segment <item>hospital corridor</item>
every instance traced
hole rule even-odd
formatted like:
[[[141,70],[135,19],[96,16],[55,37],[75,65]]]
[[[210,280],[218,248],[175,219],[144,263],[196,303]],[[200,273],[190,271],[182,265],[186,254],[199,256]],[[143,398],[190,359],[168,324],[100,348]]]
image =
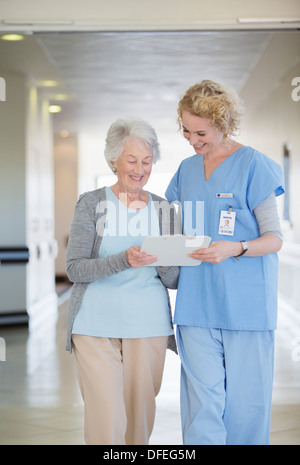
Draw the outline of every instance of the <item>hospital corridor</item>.
[[[275,352],[270,445],[300,445],[300,76],[300,9],[298,0],[254,0],[249,4],[233,0],[204,2],[197,0],[151,0],[151,12],[143,0],[91,0],[70,2],[54,0],[50,2],[0,0],[0,445],[84,445],[84,406],[78,382],[74,356],[67,351],[68,309],[73,285],[66,270],[77,260],[76,253],[89,246],[90,258],[103,258],[95,246],[102,227],[118,227],[117,240],[122,236],[123,218],[120,214],[105,223],[95,219],[102,207],[100,200],[92,212],[84,207],[90,192],[107,192],[117,212],[124,208],[113,190],[118,186],[144,186],[137,192],[151,204],[156,197],[165,197],[173,181],[192,158],[197,163],[221,147],[240,146],[213,169],[225,168],[218,179],[214,172],[202,182],[195,169],[185,179],[188,194],[207,188],[205,201],[193,198],[198,210],[190,219],[193,234],[202,236],[213,221],[219,225],[212,232],[220,242],[242,230],[241,237],[232,239],[244,251],[229,255],[231,275],[224,273],[227,281],[253,312],[260,323],[262,318],[254,296],[267,296],[263,304],[273,310],[277,289],[276,279],[268,285],[277,267],[277,256],[271,253],[241,257],[248,249],[247,241],[260,239],[254,211],[274,194],[272,211],[278,210],[278,219],[265,217],[272,225],[280,223],[283,240],[278,256],[278,319],[275,334]],[[167,349],[161,389],[156,399],[156,417],[149,445],[182,446],[180,399],[181,364],[179,355]],[[188,89],[200,82],[214,82],[235,91],[241,100],[243,117],[237,131],[230,132],[211,126],[208,117],[177,107]],[[127,173],[119,158],[107,158],[110,127],[121,118],[141,118],[156,131],[160,155],[155,163],[147,143],[136,158],[135,138],[130,149]],[[161,287],[153,299],[159,303],[151,314],[150,289],[141,315],[149,316],[146,332],[159,330],[164,333],[141,337],[170,336],[169,304]],[[238,164],[225,165],[239,151],[241,163],[249,156],[241,154],[253,148],[268,162],[276,182],[252,208],[247,202],[252,190],[253,198],[269,184],[259,167],[243,171]],[[218,300],[228,296],[224,281],[201,280],[210,302],[218,291]],[[125,246],[111,255],[118,257],[116,276],[135,268],[125,258]],[[98,231],[93,248],[71,225],[79,210],[82,217],[81,232],[91,238],[90,229]],[[264,255],[259,273],[239,273],[248,259],[256,265]],[[150,225],[140,237],[163,234],[164,221],[157,214],[154,234],[150,234]],[[102,284],[102,277],[77,278],[82,290],[88,281]],[[252,322],[248,312],[242,309],[234,323]],[[170,289],[171,312],[174,317],[177,289]],[[259,276],[268,276],[257,292],[252,285]],[[104,294],[105,303],[123,296],[117,292]],[[194,129],[195,121],[205,123],[210,130]],[[128,170],[139,160],[142,173]],[[116,243],[107,241],[102,247],[110,252]],[[88,302],[97,318],[96,298]],[[144,209],[135,207],[125,210],[133,215]],[[258,235],[247,236],[249,223]],[[243,186],[237,195],[229,186]],[[165,269],[151,278],[159,276],[163,285]],[[77,336],[85,323],[84,317],[78,324]],[[131,282],[124,279],[127,298]],[[192,129],[182,124],[184,114]],[[211,127],[218,134],[208,139]],[[225,220],[230,212],[230,233]],[[138,299],[133,291],[132,300],[136,306]],[[213,217],[216,202],[220,211]],[[185,274],[186,293],[190,283]],[[129,155],[122,145],[122,156]],[[253,181],[260,178],[260,187]],[[103,290],[95,290],[98,297]]]
[[[0,445],[83,445],[83,405],[78,385],[72,356],[65,351],[66,312],[69,291],[65,291],[58,299],[58,306],[52,309],[50,320],[42,321],[29,335],[27,328],[21,327],[1,329],[1,335],[5,338],[7,345],[7,363],[1,365]],[[298,312],[280,300],[279,311],[279,322],[276,338],[275,373],[272,409],[271,434],[271,445],[300,445],[300,351],[299,346],[300,320]],[[175,445],[180,446],[182,442],[181,433],[179,396],[180,364],[178,356],[168,350],[162,387],[157,399],[157,413],[150,445]],[[287,273],[286,279],[292,279]]]

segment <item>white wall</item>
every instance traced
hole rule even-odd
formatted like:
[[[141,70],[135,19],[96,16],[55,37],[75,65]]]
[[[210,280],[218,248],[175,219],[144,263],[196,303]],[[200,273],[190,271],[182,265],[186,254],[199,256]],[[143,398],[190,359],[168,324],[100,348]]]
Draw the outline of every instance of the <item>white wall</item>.
[[[64,278],[66,275],[66,267],[65,263],[66,255],[66,249],[71,223],[73,218],[74,208],[76,202],[78,198],[78,143],[76,134],[71,134],[64,138],[57,133],[54,138],[55,190],[55,237],[58,247],[58,253],[55,265],[55,273],[57,277]]]
[[[26,136],[26,242],[30,250],[30,259],[27,269],[27,306],[30,314],[36,313],[34,307],[41,301],[49,296],[54,299],[55,295],[54,263],[56,252],[56,244],[54,240],[54,180],[52,124],[51,117],[48,111],[48,101],[40,94],[38,89],[28,81],[26,92],[26,112],[25,116]]]
[[[24,117],[26,105],[25,93],[26,89],[26,81],[22,76],[1,74],[6,83],[6,102],[0,102],[0,224],[0,247],[26,246],[25,213],[26,197],[25,199],[25,143],[26,135],[24,123]],[[13,311],[23,313],[26,308],[26,270],[24,265],[0,265],[0,314]]]
[[[6,82],[6,102],[0,102],[0,157],[1,167],[0,174],[1,178],[0,187],[0,220],[1,224],[0,233],[0,245],[7,246],[25,245],[26,241],[26,234],[24,226],[25,222],[25,177],[26,129],[24,123],[24,117],[26,109],[26,81],[22,76],[14,75],[5,75],[1,73]]]
[[[1,73],[6,82],[6,102],[0,102],[0,158],[1,162],[0,177],[0,216],[1,220],[0,235],[0,247],[7,247],[28,246],[30,253],[30,264],[0,265],[0,316],[7,312],[11,314],[21,313],[33,315],[38,304],[44,299],[50,299],[54,301],[56,297],[54,285],[54,253],[55,252],[53,210],[54,204],[53,189],[52,127],[48,111],[48,103],[39,94],[37,89],[22,75],[6,74]]]
[[[300,211],[298,201],[300,193],[300,101],[296,102],[292,99],[292,92],[294,88],[292,84],[293,77],[300,76],[300,64],[296,64],[293,68],[288,70],[283,78],[273,90],[269,93],[245,120],[241,138],[245,144],[253,146],[272,158],[283,167],[283,150],[286,143],[291,145],[290,199],[291,223],[291,227],[287,224],[281,223],[285,234],[285,240],[300,243]],[[278,199],[278,203],[280,215],[282,216],[283,203],[283,199]]]

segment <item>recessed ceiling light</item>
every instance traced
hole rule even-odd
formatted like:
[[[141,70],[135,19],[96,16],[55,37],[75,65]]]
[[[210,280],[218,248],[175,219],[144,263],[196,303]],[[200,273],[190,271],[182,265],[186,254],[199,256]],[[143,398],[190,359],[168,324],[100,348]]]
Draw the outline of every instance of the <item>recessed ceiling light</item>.
[[[40,82],[40,85],[44,87],[56,87],[58,84],[58,82],[54,80],[45,80]]]
[[[62,109],[61,106],[57,105],[51,105],[48,107],[48,111],[51,113],[57,113],[61,112]]]
[[[74,24],[74,20],[45,20],[41,19],[33,20],[26,20],[13,19],[9,20],[3,20],[2,23],[8,25],[47,25],[53,26],[56,25],[70,25]]]
[[[266,17],[262,17],[260,18],[238,18],[238,22],[241,23],[296,23],[300,22],[300,18],[274,18]]]
[[[2,40],[11,41],[20,41],[24,39],[24,36],[19,34],[4,34],[6,35],[2,35],[1,38]]]

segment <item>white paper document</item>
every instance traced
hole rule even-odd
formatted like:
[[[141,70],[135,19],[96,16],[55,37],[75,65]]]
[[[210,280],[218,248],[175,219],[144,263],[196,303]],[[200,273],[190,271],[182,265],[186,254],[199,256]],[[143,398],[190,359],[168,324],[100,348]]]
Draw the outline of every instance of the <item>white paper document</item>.
[[[211,237],[207,236],[171,235],[166,235],[164,236],[150,236],[145,238],[141,250],[148,254],[157,256],[159,260],[148,266],[198,266],[202,262],[187,256],[195,250],[208,247],[211,241]]]

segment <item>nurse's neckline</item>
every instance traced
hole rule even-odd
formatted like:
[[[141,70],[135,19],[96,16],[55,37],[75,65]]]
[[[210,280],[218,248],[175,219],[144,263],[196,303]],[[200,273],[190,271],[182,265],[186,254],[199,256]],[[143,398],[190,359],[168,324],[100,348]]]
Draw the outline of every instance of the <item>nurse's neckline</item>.
[[[238,147],[237,148],[225,156],[209,157],[205,155],[203,155],[203,161],[204,177],[206,181],[210,181],[209,180],[216,169],[246,146],[243,145],[235,142],[234,147]],[[206,160],[206,165],[205,163]]]

